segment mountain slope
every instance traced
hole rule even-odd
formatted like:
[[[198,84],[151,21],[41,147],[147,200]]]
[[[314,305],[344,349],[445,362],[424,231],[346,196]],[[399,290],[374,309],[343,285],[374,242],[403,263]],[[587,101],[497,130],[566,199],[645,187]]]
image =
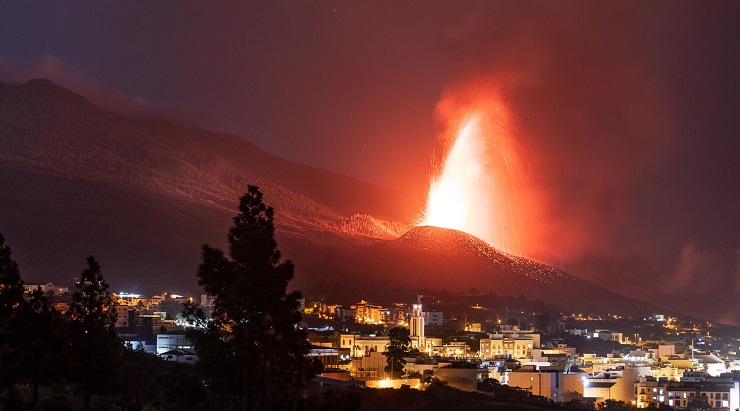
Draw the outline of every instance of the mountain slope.
[[[398,220],[404,211],[396,208],[392,200],[397,194],[381,187],[324,170],[287,161],[266,153],[242,138],[224,133],[213,133],[201,129],[176,126],[163,121],[130,119],[102,110],[78,95],[46,80],[32,80],[21,86],[0,90],[0,159],[6,167],[41,173],[102,181],[132,190],[146,191],[159,196],[165,195],[195,202],[210,202],[227,207],[245,187],[245,179],[268,181],[304,197],[295,205],[281,204],[284,208],[311,208],[310,213],[319,216],[336,218],[339,212],[346,215],[361,212]],[[315,202],[304,204],[308,196]],[[287,200],[284,192],[276,197]]]
[[[472,287],[505,295],[526,295],[558,307],[609,312],[650,312],[653,308],[608,291],[549,266],[499,252],[476,238],[459,232],[431,227],[411,227],[401,221],[415,212],[395,206],[404,202],[397,193],[345,176],[281,159],[265,152],[238,136],[169,124],[163,121],[127,118],[102,110],[78,95],[44,80],[33,80],[21,86],[0,87],[0,227],[20,264],[27,281],[67,282],[80,273],[87,255],[95,254],[114,288],[146,292],[197,292],[195,275],[203,242],[224,248],[226,233],[238,201],[248,184],[258,185],[265,194],[265,201],[276,208],[277,238],[284,255],[296,263],[294,286],[309,295],[322,295],[348,304],[362,298],[385,302],[393,299],[406,300],[422,287],[464,291]]]
[[[482,292],[493,292],[501,296],[526,296],[530,299],[541,299],[552,307],[573,311],[586,310],[604,313],[611,312],[635,315],[654,312],[658,307],[625,297],[570,275],[558,269],[526,259],[505,254],[489,246],[481,240],[462,232],[434,227],[415,227],[398,239],[389,241],[376,240],[371,244],[361,243],[339,247],[331,243],[325,243],[303,250],[287,238],[282,239],[281,246],[288,250],[298,269],[308,271],[313,275],[296,279],[296,286],[305,290],[315,290],[318,294],[342,301],[353,302],[362,298],[378,301],[396,300],[405,301],[418,290],[431,288],[456,292],[466,291],[470,288],[476,288]]]

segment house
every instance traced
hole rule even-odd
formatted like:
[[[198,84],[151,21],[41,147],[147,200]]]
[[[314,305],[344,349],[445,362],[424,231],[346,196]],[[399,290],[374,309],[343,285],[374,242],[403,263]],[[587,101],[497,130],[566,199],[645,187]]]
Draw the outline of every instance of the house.
[[[51,282],[44,284],[23,284],[25,294],[29,294],[36,290],[40,288],[42,292],[47,293],[51,293],[55,295],[61,295],[69,292],[69,289],[66,287],[62,287],[56,286]]]
[[[171,361],[181,363],[194,364],[198,361],[198,356],[194,353],[190,351],[179,349],[174,349],[172,350],[166,351],[159,354],[158,353],[159,357],[166,361]]]

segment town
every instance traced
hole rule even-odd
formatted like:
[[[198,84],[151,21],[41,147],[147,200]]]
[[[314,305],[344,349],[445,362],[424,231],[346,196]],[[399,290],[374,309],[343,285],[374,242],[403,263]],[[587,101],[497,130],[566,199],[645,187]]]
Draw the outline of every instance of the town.
[[[324,387],[408,388],[422,390],[435,382],[466,391],[490,391],[501,385],[550,402],[597,406],[611,401],[639,408],[666,406],[676,409],[740,410],[740,337],[738,328],[660,313],[640,318],[631,318],[613,314],[565,313],[554,314],[536,311],[545,308],[541,302],[527,300],[525,296],[501,298],[472,289],[459,295],[443,292],[433,295],[426,290],[403,302],[380,305],[364,301],[349,305],[333,303],[322,298],[301,299],[302,320],[298,326],[307,330],[311,346],[308,356],[321,362],[324,370],[314,378],[314,384]],[[214,303],[209,295],[187,296],[165,293],[149,296],[120,291],[114,295],[115,331],[127,349],[146,352],[163,360],[186,364],[197,364],[198,356],[185,331],[191,325],[183,314],[185,303],[196,304],[208,313]],[[387,352],[391,344],[390,329],[407,329],[408,339],[400,369],[388,370]],[[48,284],[24,284],[27,294],[38,288],[51,296],[57,310],[64,312],[69,305],[69,289]]]

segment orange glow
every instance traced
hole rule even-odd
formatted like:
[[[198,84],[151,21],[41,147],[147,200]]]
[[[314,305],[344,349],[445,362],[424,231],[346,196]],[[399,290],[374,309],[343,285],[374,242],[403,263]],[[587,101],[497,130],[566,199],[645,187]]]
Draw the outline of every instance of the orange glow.
[[[426,206],[420,225],[428,225],[464,231],[481,239],[498,249],[512,254],[521,255],[518,237],[517,222],[518,209],[517,180],[519,176],[520,162],[513,129],[513,118],[497,88],[476,83],[446,94],[437,106],[437,113],[444,126],[442,137],[447,147],[439,173],[431,179]]]

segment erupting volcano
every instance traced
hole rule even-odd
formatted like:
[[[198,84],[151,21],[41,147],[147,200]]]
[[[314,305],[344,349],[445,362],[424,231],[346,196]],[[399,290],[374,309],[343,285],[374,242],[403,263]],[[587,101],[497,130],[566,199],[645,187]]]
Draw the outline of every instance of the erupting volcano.
[[[426,225],[449,226],[455,230],[436,227],[408,227],[392,214],[397,196],[376,186],[330,172],[290,162],[270,155],[240,137],[162,122],[154,128],[149,120],[123,117],[100,109],[76,94],[42,79],[19,86],[0,88],[0,130],[6,130],[0,142],[0,213],[3,231],[22,250],[38,250],[39,256],[28,260],[44,281],[64,281],[78,269],[78,256],[93,250],[109,263],[116,286],[127,288],[138,283],[141,290],[159,291],[164,283],[196,286],[192,272],[199,259],[198,249],[203,242],[219,244],[232,219],[236,200],[247,183],[257,184],[276,211],[277,239],[284,254],[296,263],[296,275],[291,287],[339,301],[400,300],[424,287],[457,292],[473,288],[502,296],[524,294],[556,308],[642,315],[660,311],[579,279],[553,267],[501,251],[517,252],[517,234],[529,253],[532,231],[526,229],[535,209],[528,197],[520,199],[513,187],[529,192],[517,179],[517,159],[509,113],[494,93],[459,93],[468,99],[444,98],[437,108],[449,148],[443,165],[432,182]],[[34,144],[26,144],[27,135],[34,135]],[[89,162],[92,157],[106,160]]]
[[[497,249],[516,255],[521,254],[517,233],[516,216],[518,205],[516,182],[520,162],[513,136],[512,117],[496,89],[475,85],[472,90],[466,89],[442,99],[437,108],[437,113],[446,125],[442,136],[448,147],[439,174],[431,179],[425,211],[421,224],[459,230],[478,237]]]

